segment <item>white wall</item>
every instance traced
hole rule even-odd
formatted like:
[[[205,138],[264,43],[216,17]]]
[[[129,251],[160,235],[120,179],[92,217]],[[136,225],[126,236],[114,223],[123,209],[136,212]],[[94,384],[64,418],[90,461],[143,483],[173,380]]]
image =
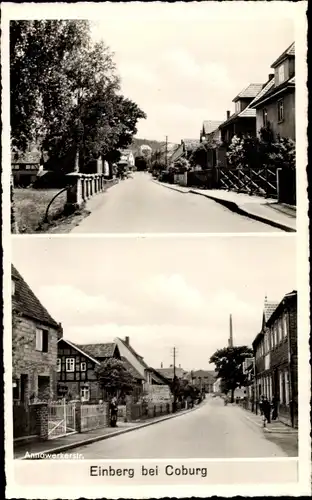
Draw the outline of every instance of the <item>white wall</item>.
[[[124,344],[124,343],[120,341],[117,337],[114,341],[118,346],[121,356],[125,357],[132,366],[145,378],[145,368],[131,352]]]

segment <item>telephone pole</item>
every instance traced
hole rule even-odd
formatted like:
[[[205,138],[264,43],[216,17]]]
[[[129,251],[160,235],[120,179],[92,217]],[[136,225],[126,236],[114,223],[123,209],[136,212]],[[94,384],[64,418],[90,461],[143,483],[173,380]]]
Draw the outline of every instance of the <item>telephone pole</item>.
[[[166,145],[165,156],[166,168],[168,165],[168,136],[166,136]]]
[[[230,334],[228,342],[228,346],[231,347],[233,347],[233,333],[232,318],[232,314],[230,314],[229,323]]]
[[[176,347],[173,347],[173,352],[172,350],[173,358],[173,386],[172,384],[173,390],[173,412],[177,411],[176,410],[176,399],[177,395],[176,394],[177,390],[176,377],[176,356],[177,352]]]

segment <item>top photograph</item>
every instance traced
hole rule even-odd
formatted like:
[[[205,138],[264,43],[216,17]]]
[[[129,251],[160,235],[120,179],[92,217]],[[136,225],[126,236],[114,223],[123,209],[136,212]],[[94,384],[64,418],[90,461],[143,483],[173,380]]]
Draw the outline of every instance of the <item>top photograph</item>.
[[[295,31],[292,20],[275,15],[265,18],[209,18],[209,9],[200,9],[196,23],[192,22],[183,3],[171,6],[166,16],[166,4],[140,4],[124,5],[110,3],[100,8],[107,13],[91,20],[71,19],[10,20],[9,29],[10,79],[11,212],[11,232],[15,234],[218,233],[239,233],[296,232],[296,216]]]

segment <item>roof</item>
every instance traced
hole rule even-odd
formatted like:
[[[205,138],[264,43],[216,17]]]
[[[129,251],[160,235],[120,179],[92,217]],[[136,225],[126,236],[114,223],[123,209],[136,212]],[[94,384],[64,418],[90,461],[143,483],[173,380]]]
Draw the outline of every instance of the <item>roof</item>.
[[[144,378],[132,365],[123,355],[121,358],[127,370],[135,379],[140,380],[145,380]]]
[[[214,379],[216,376],[216,372],[214,371],[208,370],[204,370],[198,369],[200,370],[193,370],[187,374],[188,378],[192,376],[197,378],[202,377],[200,378],[205,378]]]
[[[233,100],[233,102],[235,102],[240,99],[255,98],[256,96],[261,90],[263,86],[263,83],[251,83],[236,96]]]
[[[172,379],[174,375],[174,371],[173,367],[168,367],[170,368],[157,368],[157,372],[159,373],[168,379]],[[175,369],[175,373],[176,377],[181,378],[183,375],[184,377],[185,372],[182,368],[176,367]]]
[[[65,342],[70,346],[77,350],[82,354],[87,357],[96,364],[100,364],[99,361],[94,358],[82,349],[81,350],[81,346],[78,345],[62,337],[57,341],[60,342],[62,341]]]
[[[220,125],[220,129],[233,121],[237,118],[255,118],[256,116],[256,110],[250,108],[250,105],[248,105],[243,111],[236,113],[232,114],[229,118]]]
[[[277,58],[271,66],[273,68],[274,68],[279,65],[282,61],[288,57],[295,57],[295,42],[294,42]]]
[[[159,370],[157,370],[151,367],[148,368],[149,372],[153,374],[152,375],[156,376],[156,380],[157,379],[163,383],[167,384],[168,386],[171,382],[171,380],[169,379],[164,375],[159,372]]]
[[[78,348],[85,352],[88,356],[90,356],[94,358],[110,358],[114,356],[114,353],[117,346],[115,343],[100,343],[96,344],[75,344]]]
[[[131,352],[133,356],[135,356],[138,361],[144,366],[144,368],[148,369],[149,368],[147,364],[145,362],[142,356],[141,356],[133,349],[131,345],[125,342],[125,341],[118,337],[118,340]]]
[[[263,314],[264,314],[265,322],[267,322],[277,307],[279,303],[277,302],[269,301],[268,302],[267,297],[265,297],[264,309]]]
[[[260,105],[270,98],[273,98],[275,95],[294,87],[295,87],[295,76],[276,86],[275,83],[274,78],[268,82],[262,92],[258,94],[258,95],[252,102],[249,106],[256,109]]]
[[[59,329],[60,326],[52,317],[48,312],[46,308],[44,307],[14,266],[12,265],[11,269],[12,277],[15,283],[15,291],[12,297],[12,307],[23,315],[47,325]]]
[[[209,134],[213,132],[218,129],[218,128],[223,122],[224,121],[209,120],[205,120],[203,123],[203,128],[204,134]]]
[[[277,304],[276,308],[272,312],[270,316],[267,321],[268,327],[275,320],[282,311],[284,307],[287,302],[293,300],[297,300],[297,291],[293,291],[285,295],[281,301]]]
[[[184,144],[185,148],[187,151],[191,151],[196,148],[200,145],[200,141],[196,139],[183,139],[182,142]]]

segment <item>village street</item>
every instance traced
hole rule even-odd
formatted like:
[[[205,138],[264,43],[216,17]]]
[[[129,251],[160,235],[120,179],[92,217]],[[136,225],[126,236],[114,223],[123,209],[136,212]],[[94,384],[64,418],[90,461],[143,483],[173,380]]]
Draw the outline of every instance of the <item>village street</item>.
[[[137,233],[170,232],[180,233],[225,232],[275,232],[280,230],[268,225],[234,213],[217,203],[205,197],[189,193],[182,193],[155,182],[149,173],[135,172],[132,178],[127,179],[112,187],[104,193],[96,196],[88,202],[87,208],[92,213],[71,231],[73,233],[126,233],[133,232]]]
[[[246,419],[244,415],[244,410],[231,405],[225,406],[220,398],[208,398],[200,407],[183,415],[140,429],[88,445],[75,448],[75,453],[81,453],[85,459],[97,459],[172,458],[246,458],[269,457],[283,457],[287,455],[280,447],[266,439],[261,428],[257,427]]]

